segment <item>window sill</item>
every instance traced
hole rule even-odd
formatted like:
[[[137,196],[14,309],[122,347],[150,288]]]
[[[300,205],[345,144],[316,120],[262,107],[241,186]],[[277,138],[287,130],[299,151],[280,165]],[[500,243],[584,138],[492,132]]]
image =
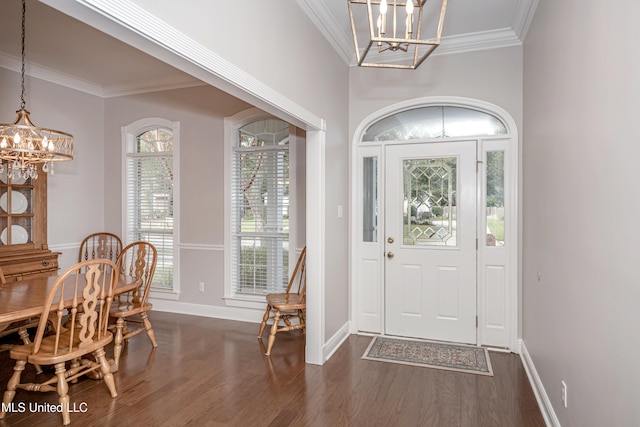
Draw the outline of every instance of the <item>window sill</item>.
[[[235,307],[258,309],[264,310],[265,308],[266,301],[265,297],[239,297],[235,296],[233,297],[224,297],[225,304],[228,306]]]

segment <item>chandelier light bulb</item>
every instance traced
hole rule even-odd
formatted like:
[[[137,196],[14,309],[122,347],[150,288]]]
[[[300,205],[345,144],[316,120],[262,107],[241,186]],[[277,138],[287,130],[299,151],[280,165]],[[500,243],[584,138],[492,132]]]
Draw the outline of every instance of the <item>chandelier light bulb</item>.
[[[16,132],[13,137],[13,140],[15,144],[19,144],[21,141],[21,137],[19,133],[20,132]]]
[[[7,148],[8,144],[6,137],[3,137],[1,142],[0,143],[0,148]]]
[[[386,33],[386,22],[387,4],[386,0],[382,0],[381,4],[380,5],[380,14],[378,18],[378,26],[379,36],[381,37],[385,35]]]
[[[412,0],[407,0],[406,7],[406,11],[408,15],[412,15],[414,8],[414,6]]]

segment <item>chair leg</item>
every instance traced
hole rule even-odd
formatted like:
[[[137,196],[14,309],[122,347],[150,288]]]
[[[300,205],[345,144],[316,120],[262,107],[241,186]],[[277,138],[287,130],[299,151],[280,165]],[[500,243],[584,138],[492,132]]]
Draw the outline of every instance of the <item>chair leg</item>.
[[[116,365],[118,365],[120,357],[122,350],[123,339],[124,319],[120,317],[117,321],[116,326],[116,332],[114,342],[114,360]]]
[[[69,407],[70,399],[68,393],[68,384],[65,375],[66,369],[65,364],[66,363],[62,362],[55,365],[55,373],[58,379],[57,384],[57,390],[59,397],[59,401],[61,405],[62,413],[63,425],[67,425],[70,424],[70,420]]]
[[[102,376],[105,383],[112,397],[117,397],[117,392],[116,390],[114,378],[111,372],[111,367],[106,357],[104,349],[100,348],[93,353],[96,358],[100,364],[100,369],[103,375]]]
[[[306,323],[305,314],[304,310],[300,309],[298,311],[298,316],[300,324],[303,325],[302,330],[302,332],[306,334]]]
[[[271,306],[269,305],[268,304],[259,329],[258,338],[262,338],[262,335],[266,326],[269,316],[271,310]]]
[[[80,362],[79,358],[76,358],[72,360],[70,364],[70,370],[72,370],[79,367],[80,366]],[[79,381],[78,380],[77,378],[70,381],[74,384],[75,384]]]
[[[31,343],[28,333],[27,329],[25,328],[20,328],[18,332],[19,337],[20,337],[25,345],[27,345]],[[34,367],[36,371],[37,374],[41,374],[43,371],[41,367],[35,363]]]
[[[0,408],[0,419],[4,419],[5,415],[5,408],[8,409],[15,396],[17,386],[20,382],[21,375],[25,368],[26,364],[26,360],[18,360],[14,367],[14,371],[7,385],[7,388],[3,395],[2,408]]]
[[[156,341],[154,332],[150,321],[149,321],[147,313],[142,313],[140,314],[144,327],[149,338],[154,348],[158,346]]]
[[[277,310],[274,316],[274,322],[271,329],[270,335],[268,341],[267,351],[264,355],[269,356],[271,352],[272,347],[275,341],[280,316],[280,312],[281,311]]]

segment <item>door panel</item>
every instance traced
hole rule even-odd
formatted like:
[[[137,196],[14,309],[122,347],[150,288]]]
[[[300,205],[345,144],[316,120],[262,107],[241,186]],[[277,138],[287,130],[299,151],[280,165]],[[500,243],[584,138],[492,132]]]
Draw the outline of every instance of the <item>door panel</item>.
[[[471,343],[476,341],[476,141],[448,143],[399,145],[386,146],[385,247],[385,330],[386,334]]]

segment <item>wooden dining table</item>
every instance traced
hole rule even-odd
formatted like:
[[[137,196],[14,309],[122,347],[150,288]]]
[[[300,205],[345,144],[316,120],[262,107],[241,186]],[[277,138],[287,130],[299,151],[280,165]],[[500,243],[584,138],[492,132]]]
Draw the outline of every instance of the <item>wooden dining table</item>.
[[[32,278],[14,282],[10,282],[0,285],[0,325],[17,322],[33,318],[39,318],[44,308],[45,301],[58,277],[52,274],[52,276]],[[114,291],[114,296],[131,291],[141,285],[141,280],[131,276],[121,274],[118,278]],[[68,299],[70,304],[73,297],[74,287],[65,287],[69,294]]]

